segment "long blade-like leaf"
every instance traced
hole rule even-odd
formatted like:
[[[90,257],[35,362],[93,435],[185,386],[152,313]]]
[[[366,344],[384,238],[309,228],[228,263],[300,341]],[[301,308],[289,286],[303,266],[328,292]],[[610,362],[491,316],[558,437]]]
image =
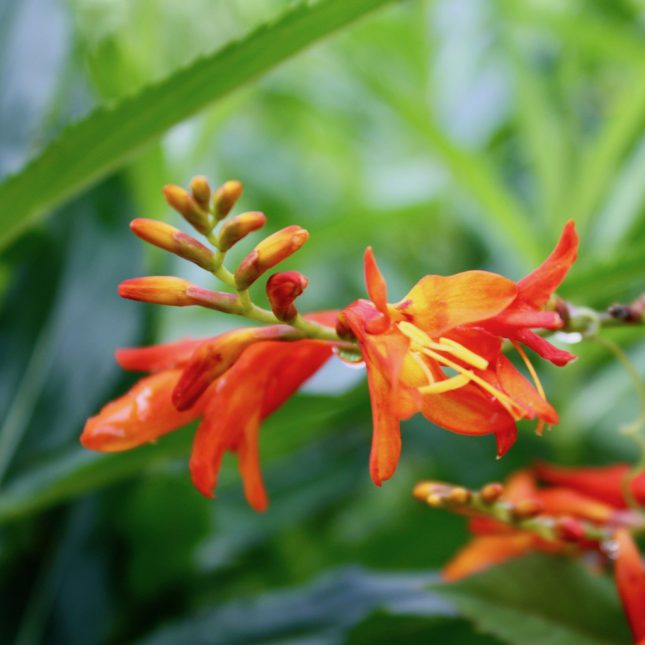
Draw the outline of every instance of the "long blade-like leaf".
[[[82,120],[63,131],[44,151],[21,171],[0,184],[0,247],[4,246],[57,205],[122,164],[139,148],[208,104],[238,88],[250,80],[261,75],[314,42],[392,0],[322,0],[315,3],[303,2],[270,23],[263,25],[245,37],[177,71],[158,83],[147,87],[137,94],[109,107],[100,107]]]

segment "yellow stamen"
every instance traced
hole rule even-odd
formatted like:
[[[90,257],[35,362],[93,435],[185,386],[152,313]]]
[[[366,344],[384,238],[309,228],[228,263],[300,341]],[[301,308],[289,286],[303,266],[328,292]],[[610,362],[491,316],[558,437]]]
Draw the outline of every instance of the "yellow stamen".
[[[488,367],[488,361],[481,356],[470,350],[459,343],[449,338],[441,337],[438,342],[433,341],[428,335],[417,327],[407,322],[402,322],[397,325],[400,331],[414,342],[422,346],[439,351],[448,353],[477,369],[483,370]]]
[[[466,372],[470,375],[470,380],[478,385],[498,400],[498,401],[516,421],[524,416],[522,412],[512,399],[502,392],[491,385],[486,381],[477,375],[465,369],[456,363],[432,350],[424,347],[422,349],[423,353],[448,367],[449,367],[462,374]]]
[[[424,332],[414,325],[405,321],[398,324],[398,328],[402,333],[413,341],[422,346],[428,345],[433,343],[432,339]]]
[[[454,390],[462,387],[471,381],[471,377],[468,371],[442,381],[438,381],[422,387],[418,388],[418,391],[422,394],[439,394]]]
[[[423,372],[429,384],[435,383],[435,378],[422,357],[417,351],[413,351],[408,354],[417,364]]]
[[[545,392],[534,367],[527,355],[523,349],[516,341],[512,341],[513,344],[523,361],[528,371],[532,378],[538,392],[541,397],[546,401],[546,397]]]
[[[431,384],[418,389],[423,394],[439,393],[449,391],[465,386],[469,381],[474,383],[493,396],[516,421],[524,416],[522,409],[507,395],[493,386],[481,377],[439,353],[436,350],[451,354],[478,369],[486,369],[488,362],[483,358],[455,341],[442,337],[438,343],[434,341],[423,331],[410,323],[403,321],[398,324],[399,330],[411,340],[413,344],[412,351],[413,356],[417,345],[419,351],[443,365],[457,371],[457,375],[446,380]]]
[[[442,350],[443,351],[450,353],[464,362],[471,365],[477,369],[484,370],[488,367],[488,361],[481,356],[470,350],[459,343],[449,338],[442,337],[438,340]],[[434,347],[434,349],[439,349],[439,347]]]

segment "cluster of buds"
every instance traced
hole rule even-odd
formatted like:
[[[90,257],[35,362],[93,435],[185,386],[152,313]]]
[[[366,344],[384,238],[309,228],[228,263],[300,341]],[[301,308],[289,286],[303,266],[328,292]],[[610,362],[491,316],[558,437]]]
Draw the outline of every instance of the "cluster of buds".
[[[505,484],[491,483],[476,491],[443,483],[428,481],[418,483],[413,492],[415,497],[434,508],[443,508],[469,517],[473,539],[455,555],[442,571],[444,579],[451,580],[462,578],[509,559],[534,551],[574,555],[585,554],[598,564],[611,564],[618,592],[636,643],[645,642],[645,566],[632,535],[645,529],[645,517],[639,507],[645,500],[645,471],[629,479],[630,469],[627,463],[595,468],[563,468],[539,463],[532,471],[518,471]],[[630,496],[639,506],[628,509]],[[626,485],[632,490],[625,496]]]
[[[320,327],[300,317],[295,302],[307,286],[308,278],[295,271],[276,273],[267,278],[266,292],[272,311],[254,305],[247,291],[261,276],[299,250],[308,239],[309,233],[298,225],[288,226],[262,239],[232,272],[224,267],[224,259],[227,252],[250,234],[262,228],[268,219],[262,212],[252,211],[228,217],[242,194],[243,186],[239,181],[229,180],[214,191],[205,177],[198,176],[192,179],[189,191],[177,185],[168,185],[163,190],[167,202],[199,233],[205,237],[210,246],[204,244],[188,234],[166,223],[144,218],[135,219],[131,224],[132,231],[143,240],[193,263],[217,277],[233,293],[205,289],[180,278],[168,276],[155,276],[130,279],[120,284],[119,293],[124,298],[151,303],[175,306],[200,306],[266,323],[284,322],[300,329],[308,337],[336,340],[337,336],[332,329]]]
[[[556,516],[548,514],[548,506],[540,497],[531,496],[524,498],[509,499],[505,494],[505,487],[499,482],[488,483],[478,490],[471,490],[464,487],[431,481],[422,481],[413,488],[413,496],[433,508],[442,508],[460,514],[475,518],[486,518],[518,530],[531,532],[543,539],[588,545],[592,543],[598,545],[611,538],[611,532],[595,523],[568,515]]]

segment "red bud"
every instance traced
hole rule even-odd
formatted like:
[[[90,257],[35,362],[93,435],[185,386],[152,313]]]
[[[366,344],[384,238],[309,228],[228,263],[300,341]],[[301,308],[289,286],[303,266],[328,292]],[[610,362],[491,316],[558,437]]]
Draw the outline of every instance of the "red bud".
[[[277,273],[271,276],[267,282],[266,287],[267,295],[274,315],[280,320],[286,322],[290,322],[296,317],[298,313],[296,308],[293,304],[296,298],[300,296],[308,285],[307,277],[296,271]]]

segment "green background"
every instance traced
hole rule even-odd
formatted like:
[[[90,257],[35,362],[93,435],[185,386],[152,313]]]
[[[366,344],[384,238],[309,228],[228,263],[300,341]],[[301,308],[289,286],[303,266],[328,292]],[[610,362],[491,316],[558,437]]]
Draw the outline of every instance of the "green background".
[[[437,571],[468,538],[464,520],[417,504],[409,494],[416,480],[435,477],[476,487],[542,457],[568,465],[633,459],[634,449],[617,428],[637,415],[637,398],[625,372],[602,347],[585,341],[571,348],[581,359],[563,370],[544,363],[537,367],[562,422],[540,439],[523,426],[516,446],[498,463],[492,437],[472,438],[446,433],[418,417],[403,424],[404,453],[395,477],[379,490],[369,479],[370,410],[362,375],[335,364],[264,424],[261,437],[262,462],[271,501],[269,512],[257,515],[245,504],[233,458],[226,458],[216,501],[204,500],[190,485],[187,466],[192,428],[130,453],[106,456],[83,452],[77,441],[85,419],[133,382],[112,360],[116,347],[214,334],[237,323],[210,311],[155,308],[118,299],[117,282],[137,275],[173,273],[212,287],[207,276],[138,242],[127,227],[133,217],[157,217],[183,227],[163,201],[160,187],[206,173],[215,184],[234,177],[246,184],[240,208],[266,212],[269,232],[296,222],[312,233],[308,244],[284,265],[310,277],[302,310],[342,307],[363,294],[361,252],[371,244],[388,279],[391,300],[399,299],[422,275],[484,268],[518,279],[545,257],[569,217],[575,218],[582,235],[581,256],[560,293],[575,303],[601,308],[636,297],[645,284],[645,7],[636,1],[328,0],[309,4],[279,1],[5,0],[0,10],[0,199],[0,641],[21,643],[397,643],[406,642],[617,643],[629,641],[613,584],[577,563],[535,556],[447,588],[438,582]],[[640,329],[606,331],[643,371],[645,343]]]

